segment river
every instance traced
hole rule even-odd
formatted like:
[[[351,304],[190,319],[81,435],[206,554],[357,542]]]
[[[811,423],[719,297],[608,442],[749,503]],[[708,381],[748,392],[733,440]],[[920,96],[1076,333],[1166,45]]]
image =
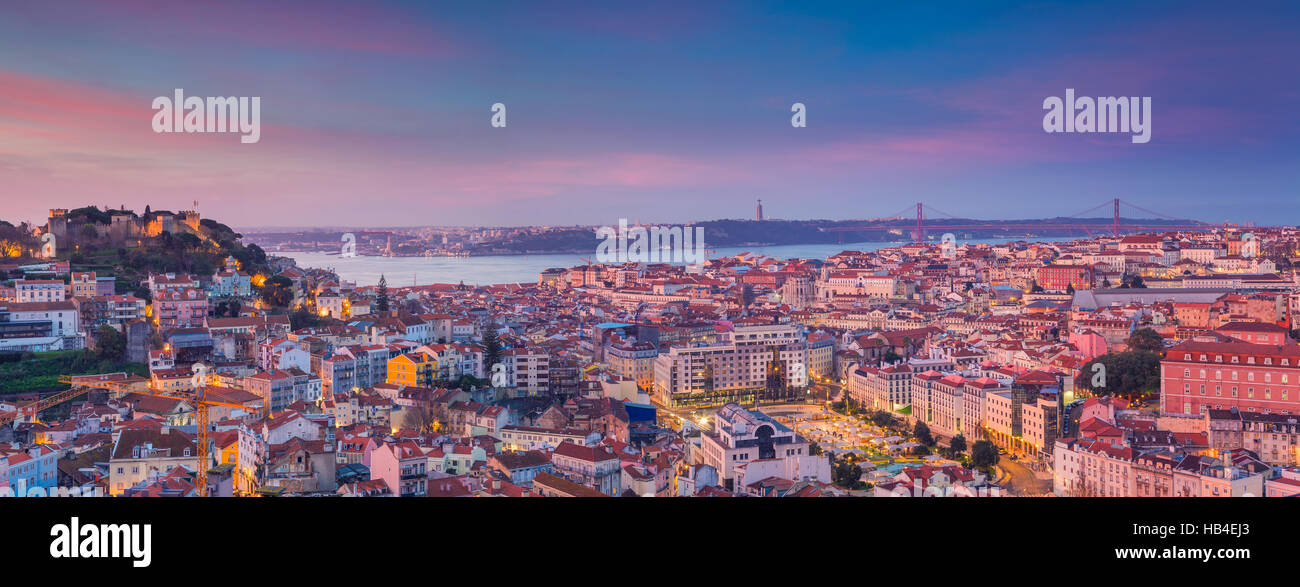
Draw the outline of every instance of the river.
[[[300,267],[333,268],[343,280],[362,286],[377,284],[382,274],[391,287],[463,282],[470,286],[503,283],[536,283],[543,269],[571,267],[585,263],[579,254],[551,254],[451,257],[372,257],[362,256],[347,258],[321,252],[269,252],[269,254],[293,258]],[[866,242],[835,244],[782,245],[745,247],[717,247],[709,256],[715,258],[749,252],[779,258],[801,258],[822,259],[845,250],[871,251],[906,244],[899,242]],[[1002,244],[1008,239],[970,239],[958,243]],[[1072,240],[1077,237],[1035,237],[1036,242]]]

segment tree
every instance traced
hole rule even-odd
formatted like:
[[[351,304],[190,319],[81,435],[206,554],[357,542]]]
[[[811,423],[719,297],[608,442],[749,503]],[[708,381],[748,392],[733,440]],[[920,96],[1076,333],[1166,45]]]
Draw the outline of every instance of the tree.
[[[1144,351],[1129,351],[1120,353],[1108,353],[1095,358],[1084,364],[1081,369],[1081,376],[1074,381],[1076,387],[1091,391],[1095,394],[1109,394],[1129,396],[1141,395],[1146,396],[1156,393],[1160,385],[1160,354]],[[1101,368],[1094,367],[1100,363]]]
[[[291,330],[297,330],[303,328],[311,328],[319,326],[322,322],[322,318],[318,315],[303,308],[299,308],[289,314],[290,326]]]
[[[949,447],[951,454],[955,456],[965,452],[967,449],[967,443],[965,437],[962,435],[957,435],[951,439]]]
[[[913,431],[913,435],[923,444],[927,446],[933,446],[935,441],[928,426],[922,421],[918,420]]]
[[[809,454],[812,456],[820,456],[823,452],[819,444],[814,441],[810,441],[809,446]]]
[[[189,251],[193,251],[201,248],[203,245],[203,240],[191,233],[182,233],[174,237],[176,242],[182,249]]]
[[[879,410],[872,413],[869,418],[872,423],[878,427],[882,428],[888,428],[896,424],[896,419],[890,412],[883,410]]]
[[[258,293],[264,303],[270,306],[283,308],[289,306],[292,302],[294,297],[292,281],[283,276],[277,275],[267,280]]]
[[[746,284],[742,286],[741,298],[742,306],[746,308],[752,305],[755,298],[752,284]]]
[[[1141,276],[1137,275],[1125,275],[1121,281],[1121,287],[1128,288],[1133,288],[1144,289],[1146,286]]]
[[[124,359],[126,350],[126,339],[119,331],[109,325],[103,325],[96,331],[95,354],[100,359],[120,363]]]
[[[414,430],[422,434],[436,432],[440,425],[437,419],[436,412],[428,404],[421,403],[404,410],[403,419],[403,428]]]
[[[490,321],[488,325],[485,329],[482,339],[484,350],[484,366],[487,373],[492,373],[493,366],[500,362],[501,347],[496,330],[495,324]]]
[[[972,464],[980,468],[986,468],[991,467],[997,464],[999,460],[998,452],[993,443],[987,440],[978,440],[972,446],[971,450]]]
[[[1066,293],[1069,294],[1074,294],[1076,291],[1072,283],[1067,285]]]
[[[835,484],[848,489],[858,489],[863,483],[861,480],[862,471],[861,466],[856,463],[845,460],[837,462],[833,470],[833,480]]]
[[[390,306],[390,302],[386,279],[382,274],[377,287],[377,295],[374,306],[374,313],[381,314],[389,312]]]
[[[1163,351],[1164,347],[1163,342],[1163,338],[1151,328],[1141,328],[1135,330],[1127,340],[1127,346],[1129,351],[1142,351],[1155,353]]]
[[[455,388],[466,390],[472,388],[483,388],[490,387],[491,383],[490,379],[480,379],[470,374],[463,374],[455,383]]]
[[[888,363],[897,363],[903,361],[903,358],[891,349],[886,351],[882,357],[882,361]]]
[[[1033,293],[1040,293],[1044,292],[1044,288],[1035,280],[1032,282],[1031,291]]]

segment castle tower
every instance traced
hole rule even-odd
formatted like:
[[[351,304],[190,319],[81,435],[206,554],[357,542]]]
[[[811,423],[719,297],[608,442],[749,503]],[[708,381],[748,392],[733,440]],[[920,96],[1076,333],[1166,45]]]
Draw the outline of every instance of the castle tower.
[[[63,240],[67,235],[67,209],[50,209],[47,227],[47,232],[54,234],[57,240]]]

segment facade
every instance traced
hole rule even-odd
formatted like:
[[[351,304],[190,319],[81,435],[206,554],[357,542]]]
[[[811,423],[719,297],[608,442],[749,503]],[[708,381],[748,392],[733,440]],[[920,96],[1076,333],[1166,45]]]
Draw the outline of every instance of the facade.
[[[1205,411],[1205,418],[1209,447],[1215,451],[1249,450],[1266,463],[1277,466],[1300,466],[1300,416],[1285,414],[1268,414],[1248,411],[1244,412],[1234,408],[1226,410],[1213,409]]]
[[[1034,401],[1025,403],[1022,407],[1022,432],[1026,450],[1035,456],[1044,457],[1052,451],[1058,434],[1058,394],[1043,394]]]
[[[861,367],[850,373],[847,387],[850,398],[856,403],[868,409],[898,412],[911,405],[911,383],[913,371],[907,363],[900,363],[881,368],[869,367]]]
[[[625,378],[634,380],[639,389],[652,389],[654,384],[654,364],[658,354],[657,346],[648,342],[625,342],[620,344],[606,346],[604,354],[606,362],[611,371]]]
[[[46,495],[58,485],[59,474],[57,466],[59,452],[47,445],[36,445],[23,450],[0,449],[0,496],[13,496],[22,497]]]
[[[69,287],[71,291],[71,297],[76,298],[93,297],[99,295],[99,286],[97,277],[94,272],[71,272]]]
[[[1161,362],[1161,409],[1166,413],[1203,415],[1212,410],[1226,410],[1235,408],[1239,411],[1267,414],[1300,414],[1300,347],[1254,344],[1243,342],[1213,342],[1197,337],[1169,349]]]
[[[437,376],[438,362],[434,357],[425,353],[409,353],[394,357],[388,361],[386,383],[411,387],[433,387]]]
[[[252,295],[251,276],[228,267],[224,270],[218,271],[213,275],[209,290],[213,297],[248,297]]]
[[[246,390],[260,397],[270,407],[272,412],[281,411],[300,399],[295,383],[295,378],[289,371],[265,371],[244,378],[244,386]]]
[[[808,353],[805,333],[801,325],[761,325],[757,326],[738,326],[725,334],[724,342],[694,346],[675,346],[655,359],[655,393],[661,404],[675,407],[719,405],[731,401],[751,401],[756,398],[773,400],[798,398],[807,384]]]
[[[551,460],[543,453],[539,451],[525,451],[523,452],[503,452],[492,456],[488,461],[489,466],[505,475],[513,484],[525,487],[530,486],[535,478],[540,474],[544,473],[553,474],[555,470]]]
[[[152,311],[157,324],[161,329],[166,330],[181,328],[195,328],[204,326],[208,310],[208,293],[198,288],[178,287],[176,288],[164,288],[154,294]]]
[[[1093,279],[1092,269],[1088,266],[1074,265],[1048,265],[1035,269],[1035,281],[1045,290],[1063,292],[1068,290],[1072,287],[1075,291],[1091,288]]]
[[[66,285],[60,280],[36,280],[20,279],[15,281],[15,298],[18,303],[48,302],[63,302],[66,298]]]
[[[508,425],[501,428],[500,435],[503,449],[508,451],[551,450],[566,442],[580,446],[585,446],[593,444],[599,440],[599,436],[590,434],[584,431],[574,429],[560,430],[537,427],[519,426]]]
[[[174,468],[179,466],[192,470],[197,466],[197,448],[192,437],[178,430],[164,427],[160,429],[127,429],[120,432],[109,461],[109,494],[116,496],[143,481],[147,481],[166,474]]]
[[[1132,448],[1118,448],[1104,441],[1082,442],[1069,438],[1056,441],[1053,451],[1054,465],[1054,491],[1058,496],[1121,497],[1132,495],[1135,488],[1133,464],[1136,456]]]
[[[544,393],[549,389],[551,374],[550,356],[539,349],[525,348],[523,349],[512,349],[502,354],[502,362],[506,367],[508,385],[514,388],[519,396],[534,396]]]
[[[422,449],[414,442],[408,440],[396,442],[383,443],[370,454],[370,480],[384,480],[395,496],[404,497],[426,496],[428,491],[429,478],[428,459]]]
[[[69,301],[0,304],[0,350],[21,351],[31,350],[35,352],[81,348],[85,343],[80,331],[80,312],[74,303]]]
[[[814,284],[816,298],[823,301],[832,299],[837,296],[857,296],[882,299],[889,299],[899,293],[899,281],[895,276],[881,275],[851,271],[838,271],[829,273]]]
[[[809,456],[808,442],[794,433],[791,429],[761,412],[747,410],[732,402],[723,406],[715,415],[712,430],[701,434],[700,457],[702,463],[714,468],[725,485],[732,488],[741,466],[757,460]]]
[[[596,490],[607,496],[617,496],[622,490],[622,467],[617,455],[604,446],[584,446],[565,441],[555,448],[551,456],[551,461],[555,473],[571,481]]]

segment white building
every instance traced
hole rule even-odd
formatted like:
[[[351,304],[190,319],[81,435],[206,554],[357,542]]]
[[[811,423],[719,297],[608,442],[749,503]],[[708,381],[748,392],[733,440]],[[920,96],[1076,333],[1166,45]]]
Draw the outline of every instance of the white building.
[[[819,477],[824,473],[829,476],[829,464],[825,471],[811,461],[802,462],[802,457],[810,457],[808,442],[794,433],[791,429],[761,412],[746,410],[733,403],[728,403],[717,412],[712,430],[701,435],[700,455],[702,463],[715,468],[724,485],[734,489],[734,483],[742,467],[754,461],[794,459],[798,462],[780,465],[786,471],[798,471],[800,476]],[[815,458],[827,461],[824,456]]]
[[[655,358],[654,390],[665,405],[675,406],[694,405],[715,405],[733,400],[742,400],[749,396],[758,396],[773,399],[794,399],[807,384],[808,354],[805,331],[802,325],[745,325],[723,334],[723,341],[715,344],[675,347]]]
[[[15,298],[20,303],[43,302],[60,302],[66,300],[66,286],[61,280],[27,280],[21,279],[15,281]]]

